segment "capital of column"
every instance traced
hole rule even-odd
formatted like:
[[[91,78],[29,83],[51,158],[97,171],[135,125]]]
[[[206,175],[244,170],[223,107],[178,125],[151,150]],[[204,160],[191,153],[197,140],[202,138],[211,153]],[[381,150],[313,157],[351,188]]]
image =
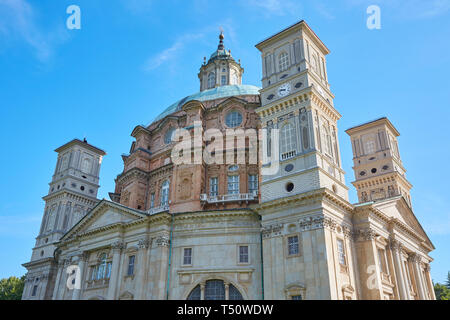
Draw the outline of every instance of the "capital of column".
[[[143,238],[138,241],[138,248],[141,249],[145,249],[149,248],[150,244],[151,246],[151,242],[150,240],[146,238]]]
[[[414,263],[420,263],[421,261],[421,256],[419,254],[415,253],[412,253],[408,255],[408,261]]]
[[[389,246],[391,250],[401,252],[402,246],[402,245],[399,241],[392,238],[389,238]]]
[[[165,247],[169,246],[170,242],[170,239],[168,235],[162,235],[156,238],[156,244],[159,246],[167,246]]]
[[[425,264],[424,269],[426,272],[430,272],[431,268],[429,264]]]
[[[370,241],[375,239],[376,235],[375,231],[374,230],[370,228],[365,228],[367,229],[360,229],[355,231],[354,236],[354,240],[357,241]]]
[[[111,244],[111,249],[112,247],[113,252],[118,252],[116,251],[120,252],[123,248],[124,249],[125,246],[123,242],[121,241],[116,241]]]

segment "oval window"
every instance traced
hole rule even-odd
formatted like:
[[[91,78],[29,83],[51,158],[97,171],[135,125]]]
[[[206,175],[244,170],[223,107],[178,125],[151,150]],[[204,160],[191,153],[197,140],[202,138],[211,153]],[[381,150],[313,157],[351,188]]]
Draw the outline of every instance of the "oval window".
[[[285,171],[288,172],[292,171],[294,169],[294,165],[293,164],[289,164],[285,166]]]
[[[294,184],[291,182],[290,182],[286,184],[286,190],[287,192],[291,192],[294,188]]]
[[[225,121],[227,126],[231,128],[238,127],[242,122],[242,115],[240,112],[236,111],[230,111],[226,116],[226,117]]]

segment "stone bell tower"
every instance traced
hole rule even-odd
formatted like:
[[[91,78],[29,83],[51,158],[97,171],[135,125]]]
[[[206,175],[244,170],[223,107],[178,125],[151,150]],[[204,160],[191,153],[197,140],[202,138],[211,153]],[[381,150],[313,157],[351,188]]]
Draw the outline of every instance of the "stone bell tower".
[[[99,176],[102,159],[106,152],[87,143],[86,139],[82,140],[75,139],[54,150],[58,153],[57,161],[53,177],[49,185],[49,193],[44,197],[45,207],[41,225],[32,254],[30,262],[24,264],[28,271],[23,295],[23,299],[33,299],[42,300],[51,298],[54,282],[50,281],[54,275],[54,258],[55,243],[90,210],[98,203],[97,194],[99,186]]]
[[[397,130],[387,118],[384,117],[379,119],[350,128],[345,132],[350,136],[352,143],[355,180],[352,184],[354,185],[358,193],[358,198],[361,203],[389,198],[399,195],[402,195],[411,207],[411,203],[410,190],[412,186],[407,180],[405,175],[406,171],[403,165],[400,157],[397,138],[400,134]]]

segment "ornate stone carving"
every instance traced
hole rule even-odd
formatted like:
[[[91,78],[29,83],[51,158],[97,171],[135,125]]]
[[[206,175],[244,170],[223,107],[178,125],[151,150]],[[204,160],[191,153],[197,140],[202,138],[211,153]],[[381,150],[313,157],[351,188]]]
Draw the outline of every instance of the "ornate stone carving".
[[[115,251],[116,250],[121,250],[125,248],[125,246],[123,242],[121,241],[116,241],[111,244],[111,248]]]
[[[400,242],[392,238],[390,238],[389,241],[389,245],[391,250],[395,251],[399,251],[400,252],[402,248],[402,246]]]
[[[354,234],[354,240],[357,241],[370,241],[375,239],[376,234],[373,229],[368,228],[366,229],[361,229],[357,230]]]
[[[147,249],[150,245],[150,240],[145,238],[138,240],[138,248],[141,249]]]
[[[170,242],[169,236],[167,235],[163,235],[156,238],[156,244],[159,246],[167,246],[165,247],[169,246]]]
[[[421,256],[416,253],[413,253],[408,255],[408,261],[412,263],[420,263],[421,261]]]
[[[264,238],[267,238],[273,236],[281,235],[283,227],[283,224],[273,224],[275,225],[264,226],[262,229],[262,233]]]
[[[331,231],[335,231],[336,229],[337,224],[335,220],[331,218],[327,217],[326,216],[323,220],[323,226],[330,229]]]
[[[299,226],[301,231],[305,231],[318,229],[323,228],[323,224],[324,220],[323,217],[319,216],[315,216],[317,217],[311,217],[303,218],[299,220]]]
[[[342,231],[343,233],[345,238],[351,238],[353,234],[352,230],[349,228],[345,226],[342,227]]]
[[[429,264],[425,264],[424,268],[425,272],[430,272],[431,269]]]

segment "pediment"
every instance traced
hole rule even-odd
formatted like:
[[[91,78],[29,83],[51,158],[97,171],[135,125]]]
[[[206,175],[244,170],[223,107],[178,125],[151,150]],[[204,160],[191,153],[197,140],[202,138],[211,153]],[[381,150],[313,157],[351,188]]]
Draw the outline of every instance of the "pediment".
[[[80,235],[118,224],[126,224],[137,220],[144,219],[146,215],[135,210],[119,204],[105,200],[103,200],[94,208],[65,234],[61,240],[65,240]]]
[[[417,219],[412,209],[403,197],[396,197],[398,198],[391,199],[387,201],[376,202],[373,206],[392,219],[395,219],[400,222],[407,226],[415,232],[426,240],[430,246],[433,246],[427,235]]]

